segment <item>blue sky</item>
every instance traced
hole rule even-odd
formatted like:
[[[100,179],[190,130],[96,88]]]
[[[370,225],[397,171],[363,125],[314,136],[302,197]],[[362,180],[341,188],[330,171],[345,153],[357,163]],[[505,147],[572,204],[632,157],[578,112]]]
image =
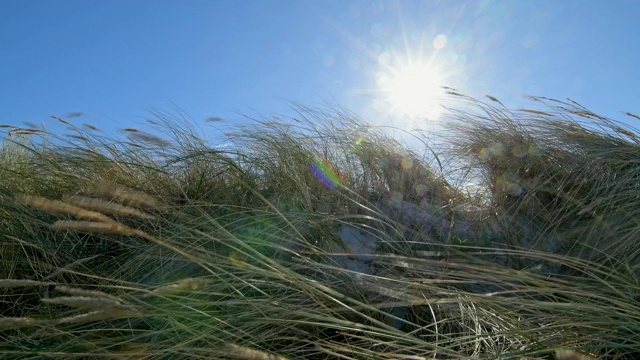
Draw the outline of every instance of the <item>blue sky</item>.
[[[47,116],[82,112],[82,117],[68,120],[79,123],[86,122],[110,131],[148,119],[150,107],[172,111],[174,103],[199,123],[207,117],[220,117],[233,124],[242,121],[241,113],[253,116],[277,113],[292,114],[288,101],[316,107],[330,102],[353,111],[377,124],[393,119],[410,119],[411,125],[430,126],[420,114],[402,117],[403,107],[394,102],[398,95],[394,79],[408,67],[417,66],[431,71],[427,81],[449,86],[473,96],[494,95],[509,106],[521,106],[525,94],[575,99],[596,112],[622,120],[621,111],[640,113],[640,72],[635,69],[639,62],[640,2],[632,0],[600,1],[506,1],[442,1],[214,0],[209,1],[125,0],[0,0],[0,124],[47,123],[54,131],[57,127]]]

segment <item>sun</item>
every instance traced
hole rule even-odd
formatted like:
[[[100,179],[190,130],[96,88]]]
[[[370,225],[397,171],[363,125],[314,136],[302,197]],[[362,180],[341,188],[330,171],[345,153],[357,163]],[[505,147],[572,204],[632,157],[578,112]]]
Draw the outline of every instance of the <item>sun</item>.
[[[443,110],[439,103],[444,94],[442,77],[436,67],[427,64],[408,64],[392,71],[392,75],[386,78],[380,85],[382,92],[386,94],[387,100],[394,109],[406,115],[413,116],[422,116],[430,118],[437,119]]]

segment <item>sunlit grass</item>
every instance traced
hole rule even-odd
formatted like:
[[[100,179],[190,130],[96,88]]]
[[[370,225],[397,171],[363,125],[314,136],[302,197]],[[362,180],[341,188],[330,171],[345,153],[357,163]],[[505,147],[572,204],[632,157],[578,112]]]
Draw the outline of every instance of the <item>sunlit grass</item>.
[[[302,108],[295,119],[254,121],[249,128],[228,128],[228,146],[217,150],[189,124],[157,112],[152,135],[140,129],[123,129],[122,139],[112,139],[89,126],[70,125],[71,134],[52,134],[41,129],[2,127],[11,133],[0,153],[0,353],[2,358],[215,359],[578,359],[582,358],[635,359],[640,353],[639,252],[638,130],[598,116],[572,101],[560,102],[533,97],[534,109],[508,110],[491,97],[488,104],[452,93],[455,106],[446,113],[447,141],[436,146],[423,136],[424,153],[408,148],[347,113]],[[472,183],[482,189],[474,195],[466,185]],[[353,236],[367,243],[354,246]]]

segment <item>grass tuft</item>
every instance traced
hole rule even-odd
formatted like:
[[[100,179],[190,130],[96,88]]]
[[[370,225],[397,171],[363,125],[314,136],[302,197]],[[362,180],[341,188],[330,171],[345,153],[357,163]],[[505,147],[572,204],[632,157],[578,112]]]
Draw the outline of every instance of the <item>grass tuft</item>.
[[[53,120],[69,126],[70,135],[49,133],[44,126],[0,126],[8,134],[0,152],[0,358],[335,359],[640,359],[640,250],[638,243],[640,208],[640,131],[594,113],[575,101],[532,97],[530,107],[513,111],[495,97],[487,96],[488,104],[448,89],[453,104],[442,121],[444,133],[410,130],[411,146],[344,110],[297,107],[296,117],[255,119],[245,128],[212,118],[218,137],[205,138],[185,114],[155,111],[147,129],[126,128],[114,139],[87,124],[79,129],[60,117]]]

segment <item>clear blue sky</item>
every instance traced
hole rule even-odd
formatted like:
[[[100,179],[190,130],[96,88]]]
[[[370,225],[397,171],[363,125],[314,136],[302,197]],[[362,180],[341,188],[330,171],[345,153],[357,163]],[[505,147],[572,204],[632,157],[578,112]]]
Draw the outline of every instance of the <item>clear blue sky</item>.
[[[597,112],[621,119],[620,111],[640,112],[640,45],[640,1],[630,0],[435,1],[221,0],[200,1],[193,0],[0,0],[0,124],[51,123],[47,116],[83,112],[74,122],[86,122],[108,129],[127,126],[148,116],[148,108],[156,107],[171,111],[173,102],[197,121],[214,116],[240,122],[239,113],[251,114],[290,113],[286,100],[313,106],[332,102],[380,123],[390,116],[385,110],[394,108],[383,85],[408,63],[421,64],[434,70],[441,83],[476,97],[491,94],[511,106],[520,106],[524,93],[560,98],[571,97]]]

